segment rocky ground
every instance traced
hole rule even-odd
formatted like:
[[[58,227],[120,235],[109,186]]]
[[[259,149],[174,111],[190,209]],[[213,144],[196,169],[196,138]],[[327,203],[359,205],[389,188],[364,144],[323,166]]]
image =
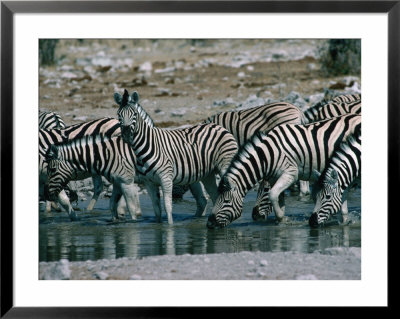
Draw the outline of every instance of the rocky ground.
[[[70,262],[66,260],[61,260],[57,262],[40,262],[39,267],[39,278],[51,280],[72,280],[76,279],[91,280],[172,280],[176,279],[189,280],[272,280],[340,280],[344,279],[353,280],[361,279],[361,249],[354,247],[349,248],[328,248],[323,253],[317,252],[310,254],[294,252],[250,252],[210,254],[204,255],[192,255],[188,254],[176,256],[172,255],[156,256],[141,258],[123,258],[112,260],[103,260],[79,262]]]
[[[51,66],[41,66],[39,71],[40,77],[40,108],[57,111],[68,125],[107,116],[116,117],[116,105],[113,100],[113,94],[127,89],[130,93],[135,89],[141,97],[141,104],[159,127],[173,127],[201,122],[209,116],[222,111],[255,106],[275,101],[288,101],[302,108],[306,108],[324,98],[324,93],[360,93],[360,75],[328,77],[322,72],[318,57],[318,50],[325,40],[81,40],[60,40],[56,48],[56,64]]]

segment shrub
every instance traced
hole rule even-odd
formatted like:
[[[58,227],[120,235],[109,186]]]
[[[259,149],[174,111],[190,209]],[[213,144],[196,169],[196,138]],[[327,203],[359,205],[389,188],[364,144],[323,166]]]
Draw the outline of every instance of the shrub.
[[[319,48],[319,53],[321,65],[321,70],[328,75],[345,75],[352,74],[356,75],[360,74],[361,68],[361,39],[331,39]]]
[[[39,39],[39,54],[40,64],[43,65],[50,65],[55,63],[55,50],[58,39]]]

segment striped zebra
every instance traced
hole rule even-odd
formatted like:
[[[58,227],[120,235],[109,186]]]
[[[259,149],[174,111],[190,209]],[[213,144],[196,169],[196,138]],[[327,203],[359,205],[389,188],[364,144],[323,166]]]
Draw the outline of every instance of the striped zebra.
[[[39,109],[39,129],[45,129],[49,130],[50,129],[64,129],[66,126],[60,115],[58,113],[50,111],[40,111]]]
[[[267,180],[273,185],[269,193],[269,197],[275,212],[277,222],[284,221],[284,207],[283,196],[279,202],[279,195],[298,179],[311,180],[313,170],[322,171],[336,147],[346,138],[361,126],[361,115],[351,114],[340,117],[307,125],[281,125],[276,127],[267,134],[257,133],[244,145],[232,161],[219,186],[219,196],[208,219],[207,228],[224,227],[241,216],[244,196],[258,181]]]
[[[110,118],[103,118],[92,121],[78,124],[70,126],[62,130],[56,129],[49,130],[41,129],[39,131],[39,188],[40,194],[44,195],[44,186],[47,182],[47,163],[45,160],[47,151],[51,145],[67,141],[69,139],[77,138],[89,135],[95,135],[100,134],[111,137],[120,135],[120,130],[119,123],[116,119]],[[103,188],[103,183],[100,175],[96,175],[92,176],[94,188],[94,193],[87,209],[92,210]],[[71,205],[68,197],[64,190],[59,193],[58,200],[61,205],[68,213],[72,221],[77,219],[75,211]]]
[[[127,207],[132,219],[136,219],[136,215],[141,215],[137,186],[134,184],[136,160],[135,155],[131,147],[123,141],[121,136],[111,138],[101,135],[88,136],[73,139],[63,143],[51,145],[46,154],[46,161],[48,164],[48,188],[47,192],[49,197],[54,200],[67,183],[73,180],[81,180],[95,175],[104,177],[113,184],[113,192],[110,201],[110,209],[114,220],[118,219],[122,212],[117,212],[117,205],[122,195],[125,200]]]
[[[315,173],[319,176],[318,180],[313,186],[312,194],[315,201],[315,207],[309,221],[310,226],[314,227],[324,223],[330,216],[336,214],[341,210],[344,224],[348,219],[347,198],[347,191],[352,185],[360,181],[361,177],[361,131],[356,131],[354,134],[349,136],[346,141],[342,142],[339,147],[332,155],[327,165],[321,174],[317,170]]]
[[[39,110],[39,119],[38,123],[39,125],[39,129],[62,129],[66,127],[66,126],[60,115],[58,113],[50,111],[43,111]],[[73,190],[67,185],[65,191],[69,199],[77,200],[77,193]],[[58,203],[46,201],[46,211],[50,211],[52,207],[58,211],[60,211],[60,209],[57,204]]]
[[[125,89],[122,97],[118,92],[114,94],[115,102],[120,106],[117,112],[120,122],[123,139],[131,145],[137,158],[137,169],[144,182],[152,201],[157,220],[161,223],[161,206],[159,190],[159,185],[163,193],[163,202],[169,224],[173,224],[172,211],[172,185],[186,185],[201,181],[214,203],[217,193],[216,174],[222,176],[225,172],[238,148],[236,140],[227,130],[216,124],[201,124],[182,129],[167,130],[149,126],[141,117],[135,106],[139,101],[138,93],[134,91],[131,97]]]
[[[304,113],[306,119],[306,123],[312,123],[321,121],[351,113],[357,114],[361,114],[361,95],[342,95],[335,98],[330,102],[326,104],[322,105],[318,103],[314,106],[307,109]]]
[[[346,95],[340,95],[334,98],[328,103],[321,102],[308,109],[304,113],[305,120],[304,122],[308,124],[330,119],[336,117],[351,113],[356,114],[361,114],[361,94],[348,94]],[[252,214],[253,220],[264,219],[273,211],[268,197],[266,194],[270,191],[270,186],[267,182],[266,184],[261,184],[258,193],[256,202]],[[300,186],[301,194],[306,194],[308,189],[308,184],[305,184],[300,181]]]

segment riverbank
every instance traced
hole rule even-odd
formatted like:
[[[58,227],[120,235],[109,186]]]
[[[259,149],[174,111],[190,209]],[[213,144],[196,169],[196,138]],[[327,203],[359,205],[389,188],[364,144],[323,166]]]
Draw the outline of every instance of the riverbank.
[[[348,248],[340,247],[334,247],[308,254],[296,252],[253,252],[227,253],[196,255],[185,254],[176,256],[172,255],[152,256],[141,258],[121,258],[112,260],[104,259],[95,261],[73,262],[64,259],[57,262],[39,262],[39,278],[50,280],[147,280],[273,280],[361,280],[361,248],[353,247]]]

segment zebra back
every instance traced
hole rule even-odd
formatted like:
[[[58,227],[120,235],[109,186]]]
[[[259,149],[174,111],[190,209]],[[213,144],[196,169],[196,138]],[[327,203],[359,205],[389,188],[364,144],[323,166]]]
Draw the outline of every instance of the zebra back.
[[[46,160],[51,165],[52,160],[67,162],[72,170],[101,175],[112,181],[113,176],[118,176],[127,178],[131,178],[135,175],[136,157],[131,147],[123,141],[121,136],[111,137],[103,135],[88,135],[52,145],[46,153]],[[62,170],[54,173],[59,176],[63,175]]]
[[[213,116],[208,118],[205,122],[208,123],[215,123],[227,129],[235,138],[240,146],[244,144],[248,139],[258,131],[267,132],[277,126],[283,124],[305,124],[305,118],[303,113],[297,106],[284,102],[279,102],[237,111],[222,112]]]
[[[325,120],[351,113],[357,114],[361,114],[361,96],[357,94],[353,95],[345,95],[339,96],[335,98],[330,102],[326,104],[318,103],[303,112],[307,123],[311,123]]]
[[[49,130],[39,129],[39,171],[44,173],[46,172],[47,164],[44,159],[45,159],[46,153],[49,147],[53,144],[64,142],[70,139],[80,138],[84,136],[93,135],[104,135],[110,137],[119,136],[121,133],[118,120],[111,118],[104,118],[96,120],[77,124],[68,127],[62,130],[56,129]]]
[[[53,129],[64,129],[66,126],[60,115],[58,113],[50,111],[43,111],[39,110],[39,129],[48,129],[46,130]]]

